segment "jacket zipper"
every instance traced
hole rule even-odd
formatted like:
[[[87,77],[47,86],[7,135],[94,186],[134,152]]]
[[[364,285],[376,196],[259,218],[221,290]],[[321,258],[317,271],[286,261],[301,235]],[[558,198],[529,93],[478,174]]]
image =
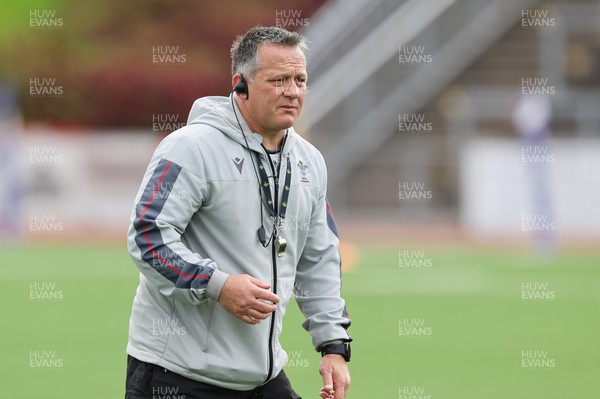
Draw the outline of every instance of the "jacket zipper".
[[[267,376],[265,382],[269,381],[272,375],[273,371],[274,356],[273,351],[273,339],[275,323],[276,314],[276,310],[272,312],[270,323],[269,342],[269,364]],[[272,247],[272,251],[273,273],[273,292],[276,293],[277,291],[277,281],[276,258],[276,254],[275,245],[273,242]]]
[[[265,382],[269,381],[272,375],[273,371],[274,356],[273,351],[273,339],[276,315],[276,309],[271,315],[268,346],[269,344],[269,362],[268,371]],[[266,156],[273,172],[275,184],[274,191],[274,204],[273,208],[276,216],[279,211],[278,209],[279,173],[281,166],[280,164],[276,173],[275,168],[270,156],[265,149]],[[273,279],[272,290],[275,295],[277,292],[277,258],[275,244],[275,236],[273,238],[271,246],[272,252],[272,267]],[[282,157],[280,163],[283,163],[283,157]],[[283,151],[282,147],[281,151]]]

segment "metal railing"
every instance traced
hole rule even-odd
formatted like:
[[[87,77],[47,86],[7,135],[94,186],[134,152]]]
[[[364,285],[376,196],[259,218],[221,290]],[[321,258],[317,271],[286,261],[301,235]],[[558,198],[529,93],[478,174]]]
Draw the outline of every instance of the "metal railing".
[[[370,156],[397,132],[397,115],[417,112],[427,104],[521,18],[521,11],[535,5],[539,0],[493,0],[485,2],[466,0],[444,0],[428,1],[410,0],[401,4],[382,21],[373,26],[369,34],[354,43],[350,50],[332,63],[326,70],[322,70],[310,83],[310,90],[299,126],[320,134],[324,133],[336,138],[329,145],[321,147],[329,167],[329,185],[334,188],[347,179],[350,173]],[[419,38],[426,40],[434,62],[401,70],[398,66],[398,49]],[[372,101],[367,107],[363,107],[361,116],[352,115],[345,120],[343,108],[356,93],[365,90],[363,94]],[[336,118],[340,125],[339,131],[319,132],[320,127],[331,123],[327,118]],[[313,27],[318,34],[321,24],[327,25],[324,19],[315,21],[315,26],[310,26],[306,34],[310,38]],[[309,59],[309,69],[312,56],[319,66],[324,64],[321,54],[313,54]],[[339,28],[334,32],[341,44],[344,29]],[[338,26],[343,27],[339,20],[345,15],[335,14]],[[327,45],[321,49],[313,47],[313,51],[327,51]],[[367,19],[361,23],[370,24]],[[356,18],[356,9],[352,15]]]

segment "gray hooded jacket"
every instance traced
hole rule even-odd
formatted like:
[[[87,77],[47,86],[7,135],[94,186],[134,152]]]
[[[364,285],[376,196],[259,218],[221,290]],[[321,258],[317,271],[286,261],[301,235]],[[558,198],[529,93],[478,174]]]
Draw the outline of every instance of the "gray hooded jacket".
[[[142,361],[158,365],[193,380],[235,390],[250,390],[274,378],[284,367],[288,357],[279,342],[283,318],[292,293],[306,319],[302,325],[310,333],[315,350],[325,342],[339,339],[350,340],[347,330],[350,322],[341,293],[341,276],[337,229],[326,200],[326,169],[322,154],[290,128],[282,151],[278,195],[274,194],[276,172],[261,143],[263,137],[250,131],[235,104],[239,119],[247,138],[250,150],[246,146],[233,111],[231,97],[205,97],[195,101],[186,126],[167,136],[157,148],[150,162],[135,200],[128,236],[128,249],[140,273],[140,281],[133,304],[127,349],[128,354]],[[228,275],[245,273],[268,283],[281,300],[270,317],[256,325],[246,324],[222,308],[216,301]],[[259,194],[259,182],[250,156],[257,168],[264,167],[270,177],[271,198],[280,198],[275,206],[287,208],[281,233],[288,242],[285,258],[277,258],[273,242],[265,248],[259,241],[257,230],[263,223],[268,237],[273,229],[273,221]],[[283,190],[289,190],[288,203],[281,203]],[[285,186],[285,175],[290,174],[289,187]]]

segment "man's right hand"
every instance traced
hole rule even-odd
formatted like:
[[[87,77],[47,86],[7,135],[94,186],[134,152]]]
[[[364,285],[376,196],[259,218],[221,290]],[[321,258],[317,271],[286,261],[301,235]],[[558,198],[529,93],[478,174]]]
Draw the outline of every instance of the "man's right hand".
[[[248,324],[257,324],[261,321],[269,317],[276,308],[276,304],[280,301],[279,297],[270,291],[270,285],[246,274],[240,275],[230,275],[223,286],[219,297],[218,302],[224,309]]]

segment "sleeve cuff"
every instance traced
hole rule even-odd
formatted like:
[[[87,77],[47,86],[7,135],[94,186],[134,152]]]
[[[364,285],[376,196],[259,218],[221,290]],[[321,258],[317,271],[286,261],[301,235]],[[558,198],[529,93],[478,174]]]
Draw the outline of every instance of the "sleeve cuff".
[[[222,288],[226,281],[229,276],[229,274],[223,272],[217,269],[215,269],[213,273],[208,282],[206,290],[206,296],[217,301],[218,301]]]

